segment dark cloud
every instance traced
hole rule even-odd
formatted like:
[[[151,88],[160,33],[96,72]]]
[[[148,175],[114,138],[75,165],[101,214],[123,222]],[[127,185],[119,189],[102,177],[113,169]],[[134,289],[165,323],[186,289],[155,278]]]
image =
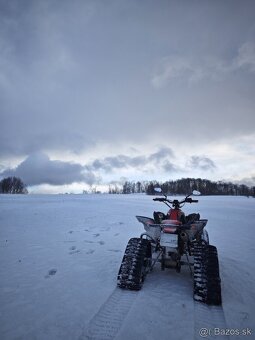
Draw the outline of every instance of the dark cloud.
[[[0,173],[0,177],[15,176],[20,177],[29,186],[44,184],[57,185],[70,184],[76,182],[83,182],[91,185],[100,181],[100,177],[95,175],[103,171],[107,173],[114,172],[125,169],[135,169],[138,171],[146,171],[146,169],[163,169],[164,171],[171,172],[177,170],[169,160],[169,158],[173,158],[174,154],[170,148],[162,146],[158,151],[146,156],[134,156],[120,155],[94,160],[91,164],[83,165],[76,163],[67,162],[56,160],[52,160],[44,153],[40,152],[32,154],[28,157],[15,168],[13,169],[7,169]]]
[[[99,170],[101,169],[107,172],[109,172],[115,169],[118,169],[132,167],[138,167],[144,165],[145,165],[146,159],[145,157],[141,156],[136,157],[132,157],[124,155],[119,155],[111,157],[107,157],[101,160],[97,159],[88,167],[94,170]]]
[[[238,180],[234,181],[234,183],[247,185],[247,186],[251,187],[255,187],[255,174],[251,175],[253,176],[243,178],[237,181]]]
[[[209,158],[205,156],[191,156],[187,166],[194,169],[200,169],[206,171],[211,170],[215,170],[216,168],[216,166],[214,162]]]
[[[39,151],[59,150],[81,152],[95,143],[130,144],[145,143],[190,143],[191,138],[199,142],[254,133],[254,39],[255,35],[254,20],[255,2],[248,0],[244,4],[239,1],[206,1],[194,3],[160,0],[156,2],[122,1],[60,1],[54,0],[34,1],[2,0],[0,4],[0,108],[2,130],[0,136],[1,156],[26,155]],[[121,157],[116,160],[115,168],[127,161],[139,165],[143,159],[127,160]],[[105,161],[110,167],[114,160]]]
[[[14,169],[8,169],[1,173],[0,174],[1,177],[14,176],[21,177],[26,185],[31,186],[43,184],[58,185],[70,184],[76,182],[84,182],[88,184],[92,184],[97,182],[98,178],[90,171],[86,170],[82,165],[75,163],[65,162],[57,160],[50,160],[46,154],[41,153],[37,153],[29,156],[21,163]]]
[[[161,146],[158,151],[154,153],[153,153],[147,158],[151,161],[159,161],[163,159],[168,157],[173,158],[174,158],[174,154],[171,148],[165,146]]]
[[[170,158],[174,158],[174,154],[171,148],[163,146],[158,149],[158,151],[149,155],[145,156],[146,155],[140,156],[133,156],[135,157],[124,155],[119,155],[111,157],[107,157],[103,159],[97,159],[87,166],[87,170],[103,170],[107,172],[113,171],[117,169],[133,168],[137,168],[141,170],[146,170],[147,167],[155,167],[162,168],[168,171],[173,171],[175,168],[168,159]]]
[[[163,170],[167,173],[179,172],[182,170],[173,163],[169,161],[164,161],[163,165],[162,166]]]

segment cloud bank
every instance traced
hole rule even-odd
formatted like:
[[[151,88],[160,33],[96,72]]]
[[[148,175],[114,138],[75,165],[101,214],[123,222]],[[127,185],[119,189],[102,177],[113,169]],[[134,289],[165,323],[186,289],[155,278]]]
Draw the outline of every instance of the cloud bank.
[[[162,160],[164,167],[167,163],[168,167],[168,171],[174,171],[175,169],[174,165],[170,163],[167,159],[175,157],[173,152],[171,148],[163,146],[158,151],[146,156],[145,155],[141,156],[135,156],[119,155],[111,157],[106,157],[103,159],[97,159],[92,162],[92,164],[86,167],[90,170],[103,170],[107,172],[110,172],[114,170],[119,169],[130,168],[128,167],[144,170],[149,166],[158,167],[162,167]]]
[[[26,185],[31,186],[44,184],[57,185],[63,185],[70,184],[76,182],[83,182],[89,184],[97,183],[98,179],[92,172],[86,170],[82,165],[75,163],[65,162],[57,160],[50,160],[46,154],[42,153],[38,153],[29,156],[14,169],[8,169],[0,174],[3,177],[13,176],[20,177]]]
[[[149,175],[151,180],[155,174],[166,174],[170,176],[187,172],[187,168],[191,171],[199,169],[205,171],[203,172],[214,170],[216,167],[213,161],[209,158],[205,156],[190,156],[185,167],[181,167],[180,159],[177,159],[170,147],[161,146],[157,151],[147,155],[132,156],[124,155],[118,155],[110,157],[100,158],[96,159],[91,162],[84,165],[78,163],[59,161],[61,160],[52,160],[44,153],[38,153],[30,155],[15,168],[9,168],[0,173],[0,178],[11,176],[20,177],[27,186],[36,186],[46,184],[55,186],[66,185],[74,183],[84,183],[89,185],[96,184],[106,184],[102,179],[105,174],[112,174],[118,182],[123,171],[130,170],[138,175],[143,174]],[[115,181],[109,181],[112,183]]]

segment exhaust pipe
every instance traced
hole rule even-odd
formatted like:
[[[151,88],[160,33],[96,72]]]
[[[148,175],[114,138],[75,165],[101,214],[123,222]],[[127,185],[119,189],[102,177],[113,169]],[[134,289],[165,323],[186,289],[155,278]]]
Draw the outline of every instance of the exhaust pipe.
[[[181,239],[184,241],[188,241],[188,236],[186,232],[182,231],[180,234]]]

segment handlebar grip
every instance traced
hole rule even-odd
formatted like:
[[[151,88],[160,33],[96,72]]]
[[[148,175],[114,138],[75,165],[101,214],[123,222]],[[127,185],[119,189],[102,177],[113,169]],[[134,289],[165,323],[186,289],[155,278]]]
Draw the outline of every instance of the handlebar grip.
[[[194,200],[191,198],[186,198],[185,201],[187,203],[197,203],[198,201],[199,200]]]
[[[153,201],[164,201],[166,199],[162,198],[156,197],[158,198],[153,198]]]

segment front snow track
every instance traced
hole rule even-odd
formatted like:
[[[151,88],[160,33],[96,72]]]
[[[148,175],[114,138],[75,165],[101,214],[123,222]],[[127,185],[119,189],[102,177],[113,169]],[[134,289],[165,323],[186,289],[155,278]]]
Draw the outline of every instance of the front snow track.
[[[139,290],[142,288],[143,282],[151,264],[151,245],[149,240],[140,238],[131,238],[128,243],[125,251],[119,271],[118,275],[117,282],[118,287],[133,290]]]
[[[216,247],[201,242],[199,243],[195,243],[193,252],[194,256],[194,300],[205,303],[211,305],[221,305],[222,301],[221,296],[221,282],[219,274],[219,267],[218,256]]]

